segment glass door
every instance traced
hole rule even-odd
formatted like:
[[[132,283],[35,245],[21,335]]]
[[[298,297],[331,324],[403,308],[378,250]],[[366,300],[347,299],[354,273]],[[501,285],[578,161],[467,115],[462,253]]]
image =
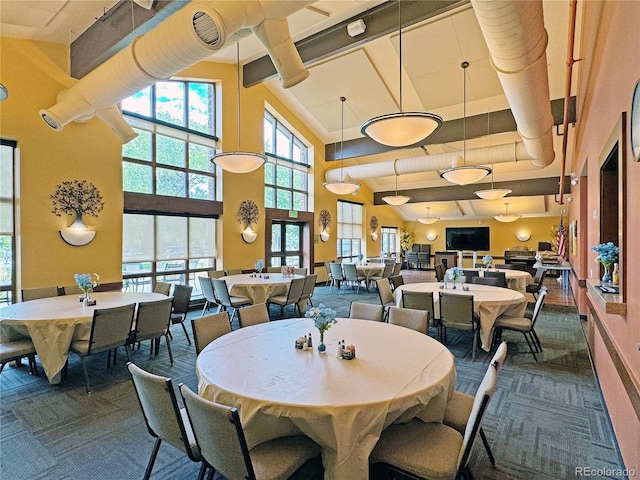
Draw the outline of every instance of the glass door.
[[[301,267],[303,261],[302,240],[303,224],[299,223],[280,221],[272,221],[271,251],[271,266],[277,267],[285,265],[296,267]]]

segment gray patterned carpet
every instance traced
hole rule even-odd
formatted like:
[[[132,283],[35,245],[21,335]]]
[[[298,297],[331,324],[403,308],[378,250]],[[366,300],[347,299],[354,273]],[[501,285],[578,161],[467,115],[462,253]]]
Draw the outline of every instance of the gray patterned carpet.
[[[592,369],[579,318],[574,308],[546,305],[539,320],[537,330],[545,350],[538,363],[534,362],[521,334],[507,333],[509,355],[499,375],[498,387],[484,420],[484,427],[497,460],[497,468],[491,467],[480,441],[475,446],[470,465],[476,479],[553,479],[576,478],[575,467],[609,470],[623,469],[607,412],[604,407]],[[51,386],[43,375],[31,377],[27,368],[6,367],[0,377],[0,476],[3,480],[26,479],[141,479],[154,442],[146,429],[122,356],[115,368],[106,369],[106,359],[99,355],[88,359],[93,392],[89,396],[85,393],[82,369],[77,357],[71,356],[68,381],[63,385]],[[197,389],[194,346],[188,346],[180,327],[174,327],[172,347],[175,363],[170,367],[164,344],[158,357],[149,357],[148,345],[134,353],[134,362],[144,368]],[[458,375],[457,389],[474,393],[487,367],[489,355],[481,354],[471,361],[471,336],[449,330],[448,346],[455,355]],[[151,479],[196,479],[198,468],[176,449],[163,444]],[[377,293],[339,293],[317,286],[313,304],[321,302],[337,311],[339,316],[347,316],[351,300],[379,303]],[[295,476],[297,480],[323,479],[321,462],[310,462]],[[271,310],[272,318],[279,318],[279,307]],[[622,478],[614,475],[589,478]],[[192,311],[189,316],[200,316],[200,311]],[[295,316],[289,309],[284,316]]]

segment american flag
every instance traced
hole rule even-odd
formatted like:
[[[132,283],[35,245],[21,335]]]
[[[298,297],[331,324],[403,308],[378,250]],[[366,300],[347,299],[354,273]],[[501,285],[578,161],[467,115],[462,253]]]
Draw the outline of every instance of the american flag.
[[[563,262],[565,259],[565,242],[566,244],[565,233],[562,219],[561,217],[557,233],[558,255]]]

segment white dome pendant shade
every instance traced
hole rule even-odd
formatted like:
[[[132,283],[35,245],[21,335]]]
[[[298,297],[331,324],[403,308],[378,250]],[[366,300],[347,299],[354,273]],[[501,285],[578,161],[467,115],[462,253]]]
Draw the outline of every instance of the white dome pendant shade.
[[[416,219],[421,223],[429,225],[435,223],[441,219],[438,217],[430,217],[430,207],[426,207],[427,209],[427,217],[420,218]]]
[[[340,97],[341,105],[341,132],[340,155],[341,160],[340,175],[340,181],[326,181],[322,186],[332,193],[339,195],[347,195],[355,192],[361,188],[361,184],[354,181],[345,181],[343,175],[343,153],[344,131],[344,102],[346,101],[346,97]]]
[[[508,223],[513,222],[521,218],[521,215],[512,214],[508,214],[508,207],[509,203],[505,203],[505,214],[501,215],[497,215],[493,217],[499,221],[504,223]]]
[[[257,169],[266,163],[267,159],[265,155],[251,152],[236,151],[232,152],[222,153],[214,155],[211,161],[227,172],[236,173],[248,173]],[[240,76],[240,67],[239,40],[236,45],[237,45],[237,116],[238,125],[237,127],[238,137],[237,145],[240,150],[240,91],[241,87]]]
[[[425,139],[443,124],[442,118],[435,114],[423,112],[403,112],[402,69],[402,32],[401,9],[401,0],[398,0],[399,36],[399,100],[400,112],[382,115],[368,120],[363,123],[360,130],[362,134],[383,145],[394,147],[406,147],[417,143]]]
[[[398,179],[398,174],[396,168],[396,164],[399,159],[395,159],[394,162],[395,186],[395,195],[391,196],[385,196],[381,199],[386,203],[393,206],[397,206],[402,205],[408,202],[412,197],[402,195],[398,195],[397,183]]]

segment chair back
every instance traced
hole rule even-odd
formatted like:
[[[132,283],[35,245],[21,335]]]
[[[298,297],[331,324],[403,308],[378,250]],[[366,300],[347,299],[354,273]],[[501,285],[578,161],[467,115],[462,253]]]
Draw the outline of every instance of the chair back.
[[[408,328],[427,335],[430,315],[429,311],[406,308],[390,307],[388,317],[388,323]]]
[[[330,269],[331,275],[334,280],[344,280],[345,276],[344,278],[342,267],[342,264],[338,263],[331,262],[330,265]]]
[[[497,372],[494,368],[489,368],[486,373],[481,384],[476,393],[465,431],[461,450],[458,463],[458,472],[461,472],[467,465],[475,439],[481,426],[482,420],[490,400],[495,392],[497,377]]]
[[[471,283],[476,284],[492,286],[499,286],[499,278],[495,277],[482,277],[476,276],[471,278]]]
[[[249,455],[249,451],[237,409],[209,401],[199,396],[186,386],[181,384],[180,389],[184,402],[201,454],[207,463],[215,468],[218,473],[229,479],[256,479]]]
[[[389,280],[394,290],[400,286],[400,285],[404,285],[404,280],[401,274],[397,276],[390,276]]]
[[[382,305],[394,304],[395,303],[391,288],[391,285],[387,277],[376,280],[378,292],[380,299]]]
[[[331,276],[331,271],[330,264],[331,262],[325,259],[324,264],[327,276],[330,278]]]
[[[396,262],[392,263],[386,263],[381,276],[383,278],[387,278],[391,277],[394,269],[395,263]]]
[[[201,290],[204,297],[206,301],[216,304],[217,303],[217,299],[214,292],[214,288],[212,282],[213,278],[206,276],[199,276],[198,278]]]
[[[306,275],[305,279],[301,300],[307,300],[312,297],[315,287],[317,279],[317,274]]]
[[[507,344],[504,340],[498,347],[490,363],[490,365],[494,366],[496,370],[500,369],[506,358],[507,352]]]
[[[235,268],[231,269],[227,269],[225,270],[225,274],[226,276],[231,275],[238,275],[242,274],[242,269],[240,268]]]
[[[298,278],[292,279],[289,288],[287,295],[287,303],[297,303],[301,298],[304,287],[305,278]]]
[[[265,303],[261,303],[244,307],[238,310],[239,319],[241,328],[262,323],[266,323],[270,321],[268,309]]]
[[[462,271],[464,276],[466,277],[466,281],[468,282],[472,282],[472,278],[474,277],[478,277],[479,276],[479,272],[476,270],[463,269]]]
[[[512,270],[527,271],[527,263],[525,262],[511,262],[511,264],[510,265]]]
[[[224,270],[209,270],[207,273],[208,277],[213,278],[220,278],[226,275]]]
[[[67,285],[69,286],[64,286],[62,287],[63,295],[81,295],[85,293],[76,285]],[[58,295],[60,295],[60,291],[58,291]]]
[[[402,264],[400,263],[395,263],[391,274],[390,276],[396,276],[400,275]]]
[[[186,315],[190,302],[193,286],[177,284],[174,286],[173,297],[173,313],[175,314]]]
[[[143,340],[156,338],[165,335],[170,326],[170,320],[172,309],[173,298],[169,297],[160,301],[148,302],[140,302],[138,305],[132,343]]]
[[[384,307],[380,305],[358,302],[351,302],[350,309],[349,318],[377,321],[383,321],[384,311]]]
[[[169,296],[172,284],[167,282],[156,282],[155,286],[154,287],[154,293],[159,293],[164,295]]]
[[[135,308],[136,304],[130,304],[124,306],[101,309],[95,309],[93,317],[87,355],[113,349],[126,344],[129,339],[132,328]]]
[[[26,289],[22,289],[22,302],[26,301],[38,299],[58,296],[58,287],[54,286],[52,287],[34,288]]]
[[[343,263],[342,266],[344,273],[344,278],[349,281],[353,281],[357,282],[359,279],[358,277],[356,265],[351,263]]]
[[[439,264],[434,265],[434,267],[436,278],[438,282],[443,282],[444,280],[446,269],[444,266],[445,265],[441,263]]]
[[[534,307],[533,314],[531,320],[532,329],[534,327],[540,312],[544,304],[545,299],[547,292],[547,287],[542,287],[540,291]]]
[[[513,268],[511,264],[496,264],[494,267],[494,268],[502,270],[512,270]]]
[[[541,288],[546,274],[546,269],[544,268],[538,267],[540,268],[537,268],[533,283],[535,284],[538,289]]]
[[[498,279],[498,284],[497,286],[505,288],[507,287],[506,274],[505,272],[484,271],[484,276],[485,278],[489,278],[493,277]]]
[[[167,377],[158,376],[150,373],[129,362],[127,366],[131,376],[136,394],[139,401],[148,430],[151,435],[174,446],[187,454],[192,461],[200,461],[200,454],[197,448],[193,450],[187,439],[188,437],[171,379]]]
[[[439,292],[440,320],[445,327],[449,327],[461,329],[474,329],[473,302],[475,298],[471,295],[461,295],[444,292]]]
[[[402,307],[409,309],[423,310],[429,312],[429,317],[434,320],[435,316],[433,292],[418,292],[416,291],[402,290]]]
[[[294,274],[306,276],[308,272],[307,273],[307,268],[294,268]]]
[[[232,308],[231,301],[227,285],[225,279],[214,279],[212,280],[214,288],[215,296],[220,304],[228,308]]]
[[[223,335],[231,332],[231,326],[228,312],[224,311],[219,313],[214,314],[192,319],[191,323],[195,341],[196,354],[199,354],[209,343]]]
[[[269,266],[266,268],[266,272],[269,273],[281,273],[282,271],[282,267],[278,266]]]

